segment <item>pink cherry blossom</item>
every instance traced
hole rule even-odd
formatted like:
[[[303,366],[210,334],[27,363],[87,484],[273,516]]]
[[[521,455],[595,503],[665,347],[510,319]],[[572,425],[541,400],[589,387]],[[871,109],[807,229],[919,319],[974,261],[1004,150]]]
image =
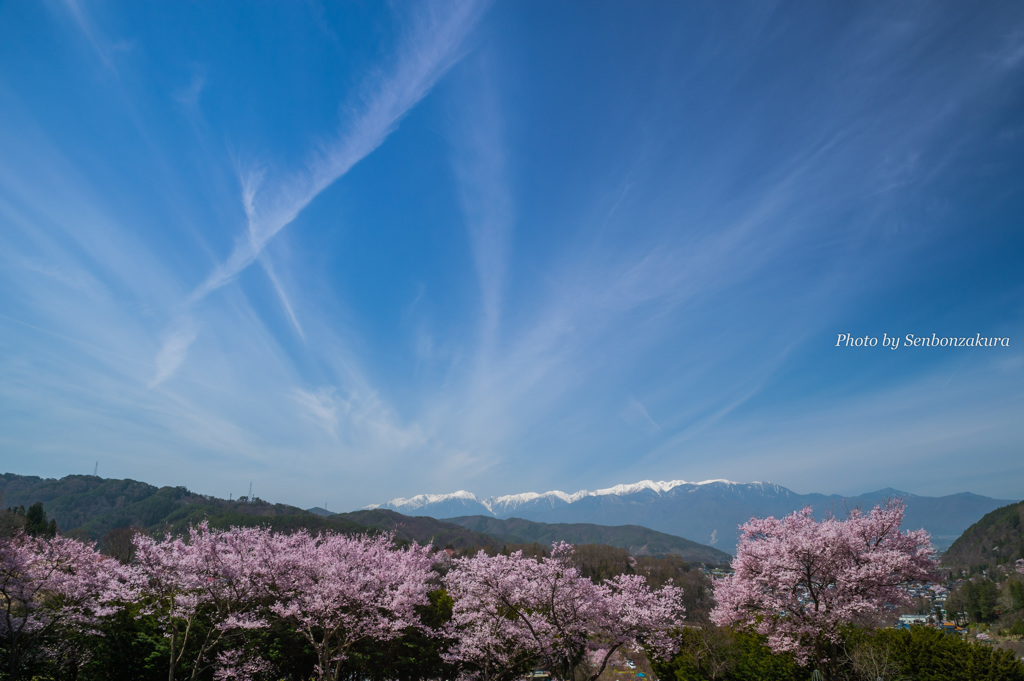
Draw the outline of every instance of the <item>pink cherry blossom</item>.
[[[517,554],[489,556],[483,553],[456,561],[444,582],[455,603],[449,634],[456,640],[447,659],[464,664],[467,675],[482,679],[504,678],[510,670],[521,670],[537,663],[562,680],[574,678],[589,657],[592,662],[589,679],[597,679],[617,649],[644,643],[668,655],[674,648],[667,634],[682,619],[681,590],[671,585],[653,593],[642,576],[623,575],[599,585],[586,578],[571,563],[572,546],[564,544],[554,546],[551,557],[539,561]]]
[[[75,540],[59,536],[49,539],[32,537],[20,532],[10,537],[0,537],[0,638],[5,640],[8,656],[6,663],[8,674],[12,679],[19,678],[23,666],[28,659],[43,652],[51,642],[59,645],[63,633],[73,630],[90,631],[101,616],[115,612],[115,602],[123,596],[123,570],[117,562],[103,557],[91,547]]]
[[[158,541],[140,534],[134,537],[135,555],[133,563],[133,599],[143,604],[145,609],[156,616],[170,642],[169,679],[173,680],[190,643],[194,643],[190,678],[197,678],[211,653],[233,631],[265,626],[266,622],[257,615],[257,605],[266,594],[274,535],[264,528],[232,528],[226,531],[212,530],[204,523],[190,529],[188,541],[170,536]],[[212,626],[196,627],[201,618]]]
[[[398,636],[409,627],[422,627],[415,607],[428,604],[428,581],[431,575],[430,547],[413,546],[395,550],[390,534],[373,537],[326,534],[313,537],[303,531],[292,535],[276,537],[278,548],[273,554],[271,583],[276,602],[270,608],[275,615],[293,624],[317,653],[317,678],[327,681],[336,680],[348,649],[355,643],[366,640],[385,641]]]
[[[833,648],[841,639],[840,627],[846,623],[869,621],[883,612],[887,606],[910,603],[909,595],[900,586],[914,580],[928,580],[934,569],[930,536],[923,530],[900,532],[905,506],[901,501],[892,500],[866,514],[855,508],[845,521],[831,518],[816,522],[809,506],[783,519],[756,517],[741,527],[742,535],[732,566],[735,574],[715,582],[716,607],[710,615],[715,624],[746,627],[767,637],[767,644],[776,652],[791,651],[802,664],[825,662],[834,657]]]

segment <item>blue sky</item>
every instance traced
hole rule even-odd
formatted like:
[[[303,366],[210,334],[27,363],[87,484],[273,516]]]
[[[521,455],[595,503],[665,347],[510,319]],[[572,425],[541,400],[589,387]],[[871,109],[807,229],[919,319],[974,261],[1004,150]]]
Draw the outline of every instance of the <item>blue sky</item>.
[[[1024,9],[1019,3],[391,3],[136,3],[17,0],[0,4],[0,469],[53,477],[93,471],[224,496],[253,492],[269,500],[344,511],[397,496],[468,489],[483,495],[602,487],[645,479],[772,481],[802,492],[859,493],[891,485],[920,495],[967,491],[1016,500],[1024,487]],[[1009,348],[836,348],[837,335],[1007,336]]]

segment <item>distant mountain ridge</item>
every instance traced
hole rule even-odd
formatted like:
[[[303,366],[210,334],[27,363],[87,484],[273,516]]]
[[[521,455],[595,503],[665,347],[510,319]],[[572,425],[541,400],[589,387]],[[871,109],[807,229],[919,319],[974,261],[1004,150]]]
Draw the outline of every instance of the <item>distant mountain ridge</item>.
[[[647,490],[662,493],[682,485],[702,485],[716,483],[737,484],[723,479],[698,482],[688,482],[680,480],[655,482],[650,480],[629,484],[621,484],[608,488],[591,491],[581,490],[571,494],[558,490],[541,493],[530,492],[493,497],[479,498],[473,493],[463,490],[445,494],[422,494],[409,498],[397,498],[382,504],[375,504],[364,507],[369,510],[380,508],[415,510],[429,506],[434,509],[446,506],[474,508],[478,505],[496,517],[502,517],[520,507],[550,504],[553,508],[561,503],[570,504],[591,496],[625,495]]]
[[[407,515],[422,515],[440,519],[479,515],[500,518],[518,518],[547,523],[589,523],[601,525],[638,525],[734,553],[739,526],[752,517],[783,516],[806,506],[812,506],[819,517],[829,513],[842,516],[853,507],[871,508],[890,497],[903,497],[907,505],[903,529],[923,528],[929,531],[937,548],[944,550],[967,528],[987,513],[1014,501],[993,499],[970,493],[962,493],[938,497],[925,497],[889,488],[850,497],[832,494],[798,494],[780,485],[769,482],[742,483],[717,479],[698,482],[649,480],[592,491],[527,493],[481,498],[465,490],[447,494],[423,494],[408,498],[398,498],[372,507],[391,509]]]

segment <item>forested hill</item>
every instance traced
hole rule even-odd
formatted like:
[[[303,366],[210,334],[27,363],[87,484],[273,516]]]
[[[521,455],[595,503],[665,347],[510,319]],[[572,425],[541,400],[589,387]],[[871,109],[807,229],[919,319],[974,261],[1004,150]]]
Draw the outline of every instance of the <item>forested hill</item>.
[[[96,476],[74,475],[58,479],[48,479],[7,473],[0,476],[0,508],[27,507],[41,501],[48,517],[54,519],[62,533],[98,542],[112,530],[127,527],[138,528],[150,533],[168,532],[179,533],[190,525],[206,520],[214,527],[265,525],[280,531],[290,531],[305,528],[312,532],[331,531],[348,533],[356,532],[393,531],[400,540],[465,548],[490,545],[498,540],[452,524],[425,518],[406,518],[397,513],[383,511],[362,523],[351,513],[324,517],[296,507],[253,499],[226,500],[192,493],[184,487],[159,487],[128,479],[104,479]]]
[[[1013,562],[1024,557],[1024,501],[999,508],[989,513],[967,529],[951,546],[943,557],[942,561],[945,566],[968,569],[973,568],[981,569]]]
[[[692,563],[724,564],[731,560],[731,556],[725,552],[677,536],[655,531],[638,525],[609,526],[581,523],[540,523],[517,518],[501,519],[480,515],[450,518],[446,521],[504,540],[509,543],[531,543],[548,544],[559,541],[575,544],[602,544],[627,549],[633,555],[649,555],[658,556],[675,554]]]
[[[457,549],[493,546],[500,546],[502,542],[497,538],[465,528],[447,521],[439,521],[431,518],[406,516],[396,512],[384,509],[378,509],[328,515],[329,520],[349,523],[372,530],[388,532],[394,532],[398,537],[423,543],[430,542],[439,547],[451,547]]]
[[[282,504],[272,504],[256,499],[225,500],[193,493],[184,487],[159,487],[128,479],[108,479],[85,475],[73,475],[58,479],[46,479],[33,476],[22,476],[8,473],[0,477],[0,503],[3,507],[26,506],[41,501],[48,516],[55,519],[61,531],[95,540],[118,527],[134,527],[152,531],[163,529],[177,531],[191,523],[206,519],[216,526],[268,523],[283,529],[292,526],[310,526],[313,530],[328,526],[325,520],[321,526],[310,522],[316,517],[298,508]],[[334,522],[342,530],[357,529],[353,523],[340,519]]]

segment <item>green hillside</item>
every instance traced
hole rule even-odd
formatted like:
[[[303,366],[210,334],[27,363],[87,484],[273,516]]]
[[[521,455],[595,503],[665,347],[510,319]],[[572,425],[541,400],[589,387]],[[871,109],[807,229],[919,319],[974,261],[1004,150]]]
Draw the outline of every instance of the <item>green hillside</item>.
[[[72,475],[58,480],[11,474],[0,475],[0,508],[21,506],[26,508],[41,501],[48,517],[55,520],[62,533],[98,542],[113,529],[129,527],[141,529],[149,533],[182,533],[191,525],[206,521],[213,527],[247,526],[260,525],[284,532],[305,529],[311,532],[394,532],[398,540],[465,549],[493,545],[497,540],[469,529],[429,518],[412,518],[390,511],[364,511],[342,514],[320,514],[283,504],[274,504],[258,499],[227,500],[196,494],[183,487],[159,487],[132,480],[107,479],[85,475]]]
[[[731,556],[724,552],[689,540],[636,525],[609,526],[581,523],[563,523],[551,524],[524,520],[518,518],[500,519],[484,516],[466,516],[447,519],[451,523],[497,538],[509,543],[532,543],[549,544],[560,541],[575,544],[601,544],[626,549],[634,556],[656,556],[677,555],[691,563],[723,564],[731,561]]]
[[[21,476],[9,473],[0,476],[0,506],[5,507],[28,506],[41,501],[49,518],[53,518],[63,533],[96,541],[115,528],[132,527],[151,532],[181,532],[190,525],[206,520],[214,527],[264,525],[283,531],[305,528],[314,531],[332,530],[342,532],[365,531],[364,527],[344,518],[322,518],[299,508],[282,504],[273,504],[257,499],[225,500],[193,493],[183,487],[159,487],[128,479],[105,479],[94,476],[74,475],[59,479],[46,479],[33,476]]]
[[[943,564],[951,568],[983,570],[992,567],[1011,563],[1024,557],[1024,501],[999,508],[985,515],[956,539],[942,558]]]
[[[497,538],[448,522],[426,517],[416,517],[406,516],[390,510],[376,509],[331,515],[330,519],[337,519],[380,531],[394,532],[398,537],[423,543],[430,542],[439,547],[451,546],[456,549],[465,549],[477,547],[485,547],[501,543]]]

